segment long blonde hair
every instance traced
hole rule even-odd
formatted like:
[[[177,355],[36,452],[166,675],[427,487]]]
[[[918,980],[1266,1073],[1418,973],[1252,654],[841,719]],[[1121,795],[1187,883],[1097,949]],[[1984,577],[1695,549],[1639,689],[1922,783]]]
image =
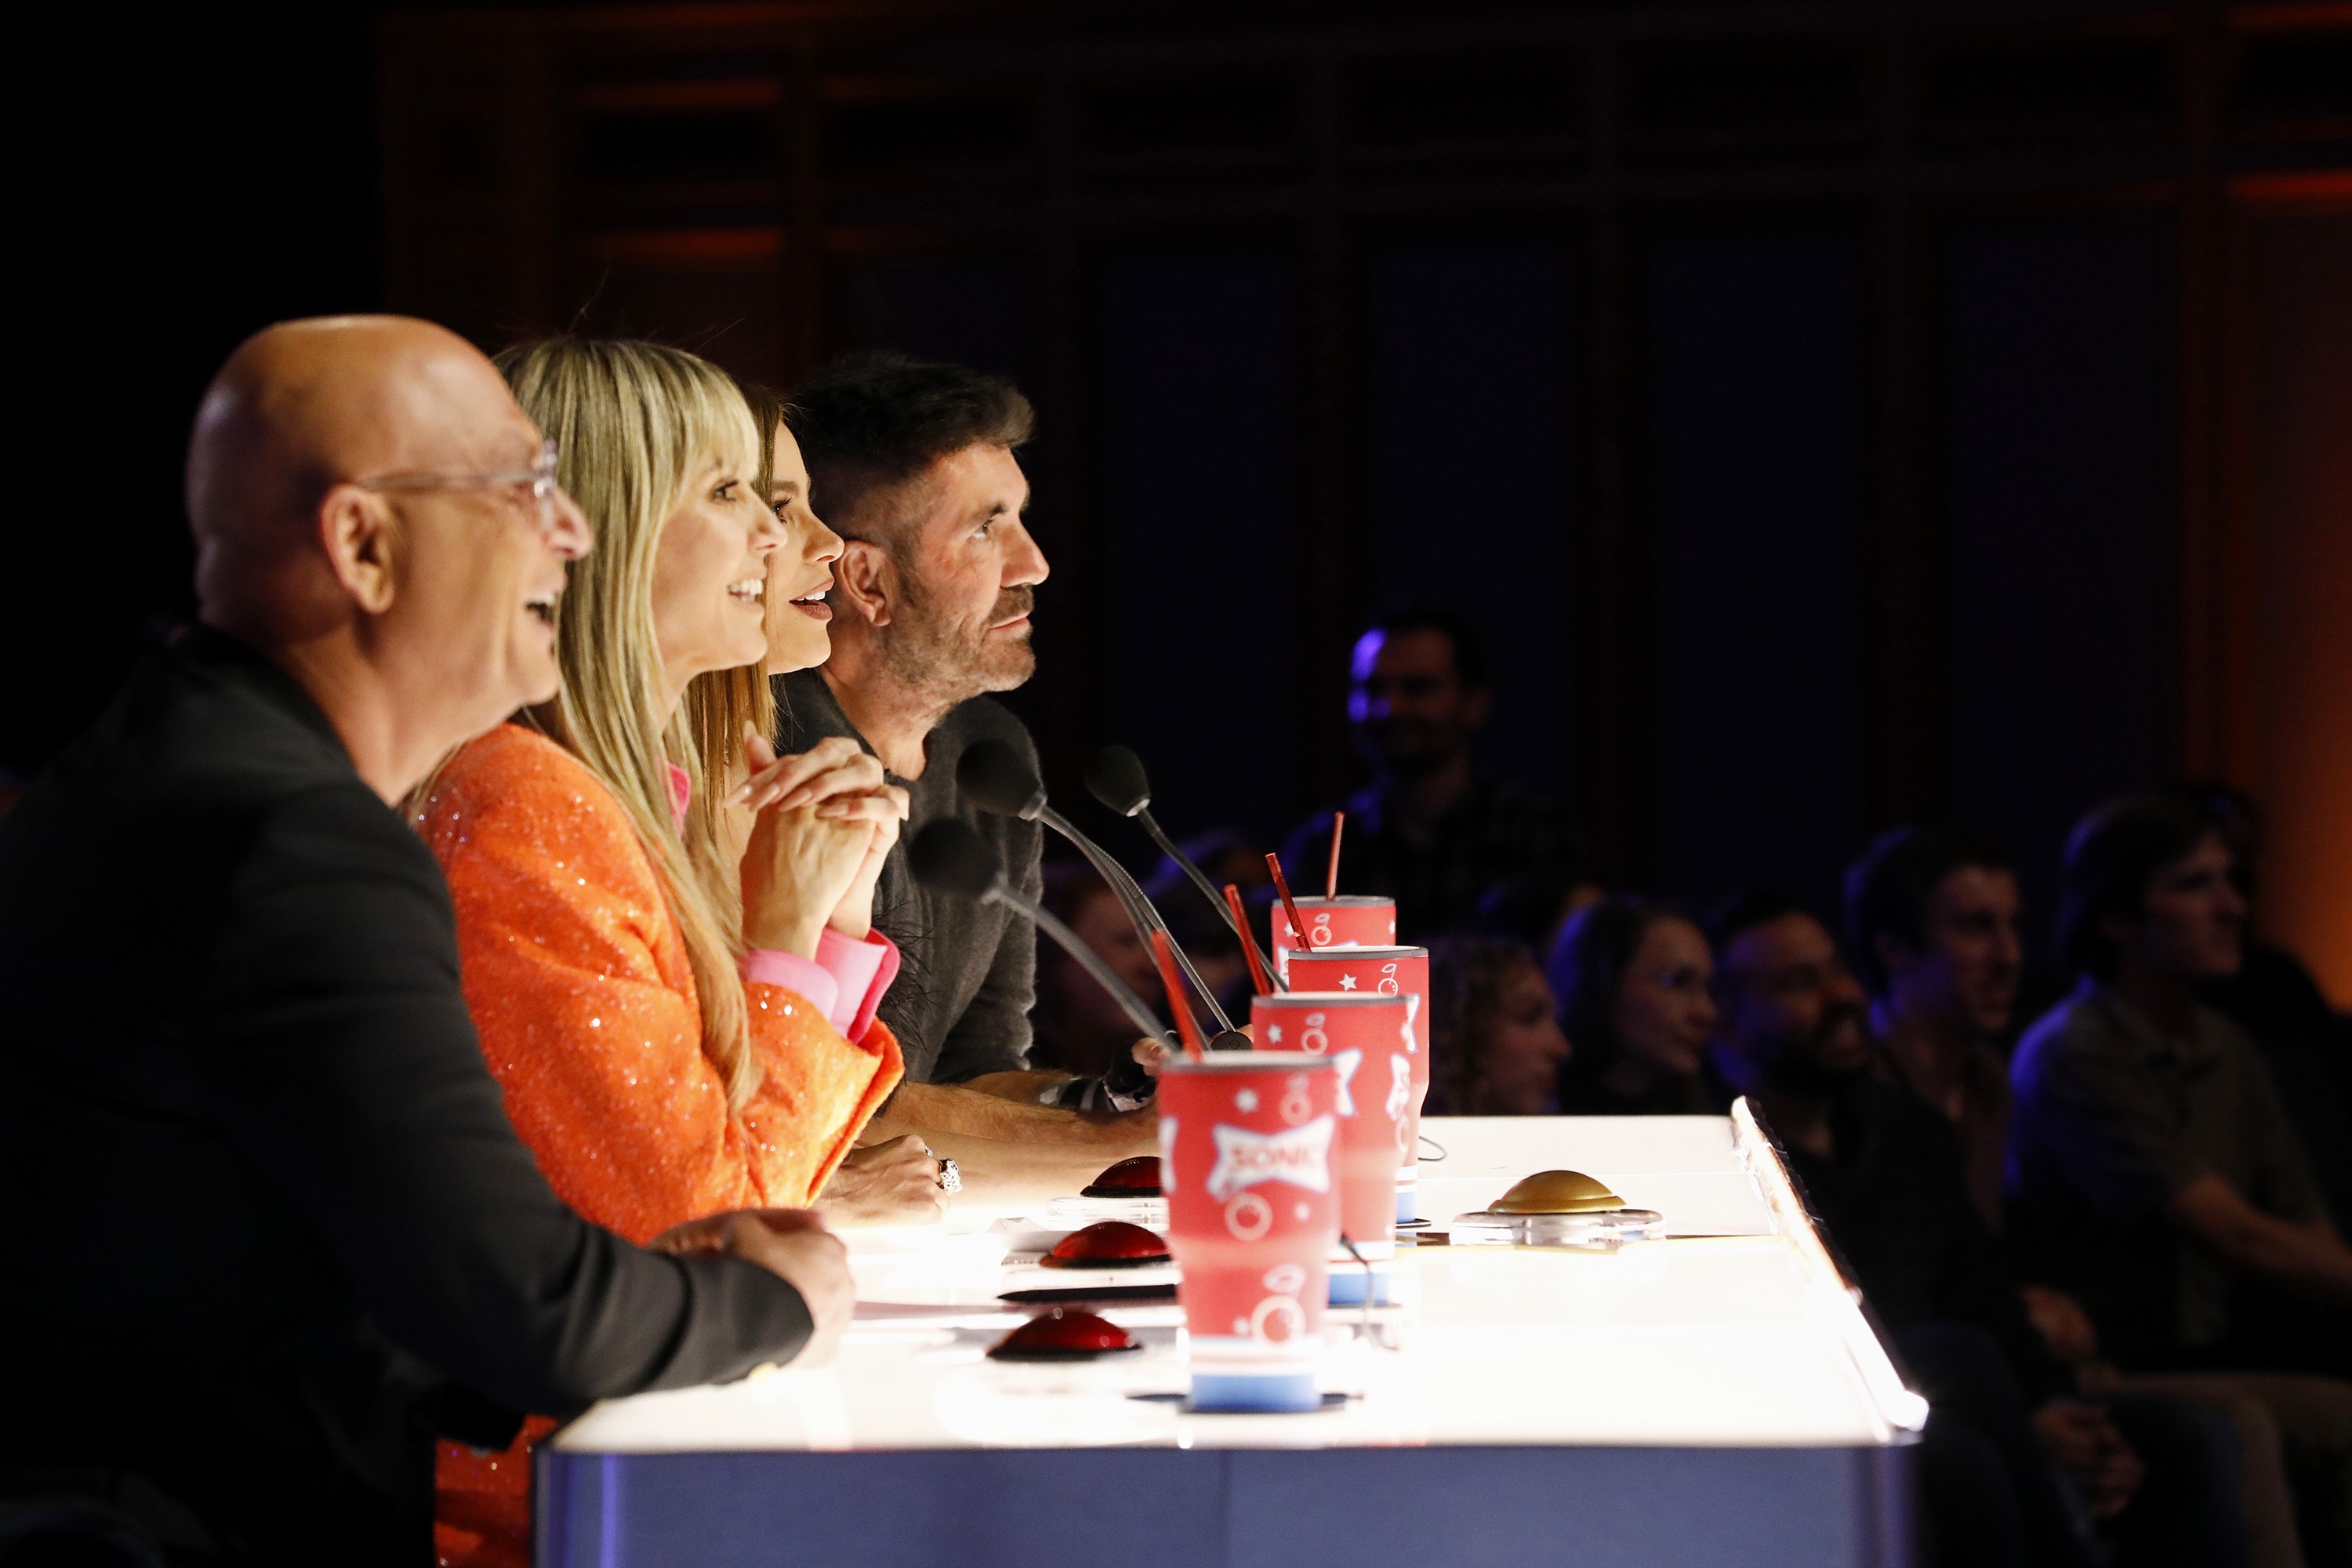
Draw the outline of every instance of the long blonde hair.
[[[730,1110],[739,1111],[761,1082],[737,966],[741,948],[739,871],[730,862],[719,798],[740,761],[747,723],[763,736],[773,731],[773,702],[761,664],[697,676],[673,715],[663,712],[661,661],[652,612],[654,563],[660,533],[705,460],[715,452],[750,481],[760,447],[751,412],[736,384],[719,368],[681,350],[637,341],[557,338],[515,346],[495,360],[523,408],[559,447],[559,481],[587,515],[595,547],[570,566],[555,624],[562,687],[555,700],[529,710],[528,720],[578,757],[616,797],[656,867],[683,935],[700,1004],[702,1048],[725,1080]],[[686,769],[693,790],[684,832],[674,824],[666,763]]]

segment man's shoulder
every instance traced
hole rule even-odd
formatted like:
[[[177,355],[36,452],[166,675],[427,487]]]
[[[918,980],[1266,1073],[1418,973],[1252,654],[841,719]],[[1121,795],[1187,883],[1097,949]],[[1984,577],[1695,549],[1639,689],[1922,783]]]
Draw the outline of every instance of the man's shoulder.
[[[1840,1107],[1878,1127],[1901,1131],[1906,1134],[1936,1137],[1950,1131],[1950,1124],[1943,1115],[1906,1086],[1888,1081],[1875,1074],[1856,1079],[1839,1092]]]
[[[791,671],[772,679],[772,689],[776,703],[778,729],[777,748],[782,754],[805,751],[821,739],[836,736],[863,741],[817,668]]]
[[[361,779],[331,730],[283,677],[238,665],[165,655],[142,666],[103,715],[61,752],[27,804],[68,833],[93,831],[122,844],[139,843],[152,827],[177,837],[198,834],[214,842],[288,814],[310,821],[341,816],[363,832],[400,831],[398,819]]]
[[[2153,1045],[2114,996],[2096,985],[2087,983],[2053,1006],[2021,1036],[2011,1061],[2011,1089],[2022,1106],[2048,1100],[2053,1093],[2064,1099],[2079,1095],[2090,1081],[2114,1081],[2118,1073],[2127,1076],[2147,1066]]]
[[[976,696],[955,706],[933,730],[933,737],[947,736],[957,742],[959,751],[985,740],[996,740],[1013,746],[1026,758],[1034,762],[1038,754],[1034,741],[1024,721],[1009,707],[989,696]]]
[[[1565,835],[1572,826],[1569,811],[1555,801],[1508,780],[1482,778],[1475,782],[1470,802],[1472,811],[1490,824],[1518,831],[1546,831]]]

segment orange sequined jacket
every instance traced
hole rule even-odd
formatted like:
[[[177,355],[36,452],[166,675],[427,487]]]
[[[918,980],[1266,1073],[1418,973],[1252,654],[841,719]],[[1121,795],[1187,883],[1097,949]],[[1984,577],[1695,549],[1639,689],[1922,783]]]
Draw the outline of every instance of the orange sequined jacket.
[[[852,1043],[799,993],[751,979],[743,984],[763,1084],[737,1118],[729,1116],[723,1079],[701,1050],[698,996],[682,935],[652,863],[618,804],[584,764],[543,735],[509,723],[470,742],[441,771],[426,804],[422,828],[448,880],[457,917],[464,989],[489,1068],[503,1088],[507,1113],[556,1192],[585,1217],[640,1243],[685,1220],[737,1207],[805,1206],[902,1076],[898,1042],[878,1021]],[[444,1447],[440,1476],[443,1560],[483,1564],[522,1561],[528,1458],[520,1443],[502,1456]]]

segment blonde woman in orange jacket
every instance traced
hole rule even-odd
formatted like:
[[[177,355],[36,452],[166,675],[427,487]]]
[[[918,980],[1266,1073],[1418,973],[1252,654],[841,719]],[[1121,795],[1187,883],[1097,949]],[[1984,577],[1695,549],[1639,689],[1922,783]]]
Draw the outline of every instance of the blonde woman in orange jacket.
[[[826,636],[813,605],[842,546],[804,505],[771,505],[761,432],[741,392],[716,367],[676,349],[625,341],[554,340],[508,352],[499,362],[523,406],[557,447],[557,479],[589,517],[595,548],[573,565],[556,617],[561,696],[460,748],[418,795],[416,817],[452,888],[467,1002],[510,1118],[556,1191],[584,1215],[636,1241],[712,1211],[817,1205],[902,1072],[898,1045],[873,1010],[898,967],[896,950],[870,928],[871,893],[906,805],[873,760],[847,743],[779,761],[767,752],[769,620],[780,619],[780,652],[820,663]],[[546,1429],[538,1421],[504,1454],[444,1447],[437,1507],[441,1561],[486,1566],[528,1561],[528,1442]],[[842,1181],[851,1218],[928,1220],[940,1211],[937,1167],[911,1138],[867,1153]],[[792,602],[768,612],[771,583]]]

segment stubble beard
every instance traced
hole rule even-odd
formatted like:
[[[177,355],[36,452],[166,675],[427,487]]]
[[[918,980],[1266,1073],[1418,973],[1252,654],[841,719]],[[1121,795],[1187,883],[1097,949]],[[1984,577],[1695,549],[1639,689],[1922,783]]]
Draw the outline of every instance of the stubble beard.
[[[1034,605],[1034,591],[1030,586],[1003,590],[983,623],[960,625],[909,577],[904,583],[900,612],[877,630],[877,652],[891,678],[928,710],[941,714],[972,697],[1014,689],[1026,682],[1035,671],[1035,656],[1026,626],[1016,636],[998,637],[988,628]]]

